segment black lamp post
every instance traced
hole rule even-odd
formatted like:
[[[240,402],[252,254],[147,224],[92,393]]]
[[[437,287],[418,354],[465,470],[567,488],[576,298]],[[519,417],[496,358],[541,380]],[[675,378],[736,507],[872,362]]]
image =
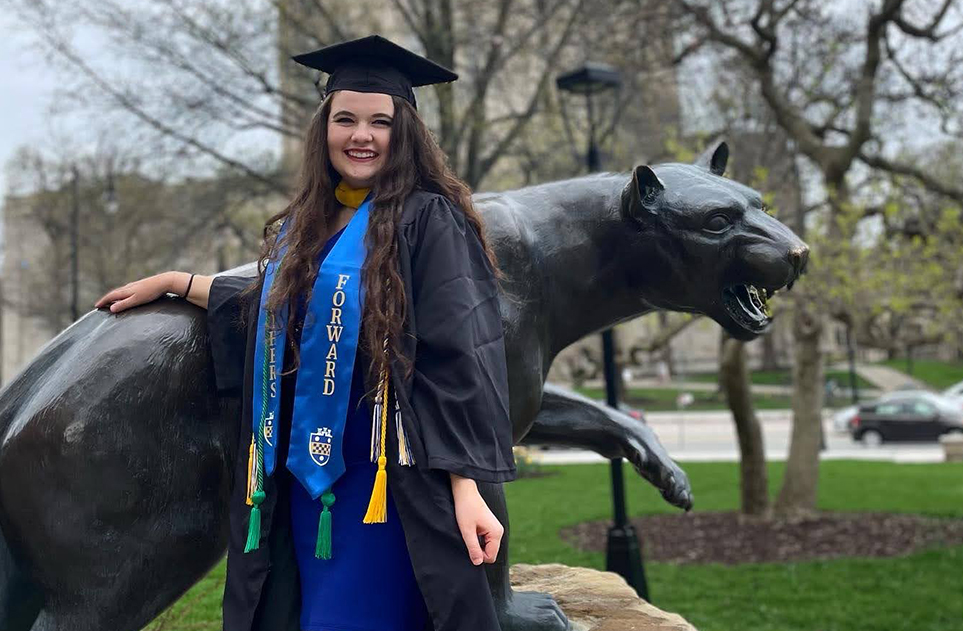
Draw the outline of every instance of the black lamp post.
[[[115,218],[119,211],[119,203],[116,189],[113,165],[108,168],[106,184],[102,199],[107,221],[107,233],[106,237],[109,241],[113,239],[114,225]],[[108,268],[112,276],[116,269],[109,251],[105,253],[109,256]]]
[[[79,187],[79,172],[76,165],[71,165],[71,228],[70,232],[71,256],[71,298],[70,302],[71,314],[71,321],[76,322],[79,318],[78,294],[79,290],[79,232],[80,210]]]
[[[80,210],[79,171],[75,163],[71,167],[71,206],[70,239],[71,263],[70,269],[71,281],[71,297],[70,302],[71,316],[73,323],[80,318],[79,299],[79,252]],[[116,215],[119,205],[117,199],[112,169],[108,174],[106,186],[103,196],[103,201],[106,212],[109,217]]]
[[[606,551],[606,570],[619,573],[644,600],[649,600],[648,589],[641,557],[641,549],[634,529],[627,519],[626,510],[622,458],[615,458],[610,461],[614,515],[614,524],[609,528]],[[583,67],[559,76],[555,82],[559,91],[585,96],[588,122],[588,147],[586,155],[586,163],[589,173],[601,170],[601,160],[597,142],[598,116],[599,104],[594,99],[602,93],[619,90],[622,82],[618,70],[611,66],[597,63],[587,63]],[[617,377],[614,356],[614,331],[610,328],[602,332],[603,360],[607,405],[618,409]],[[561,108],[567,131],[570,127],[564,99],[561,99]]]
[[[107,174],[107,180],[103,198],[104,207],[106,212],[109,217],[112,217],[116,215],[119,209],[119,204],[116,193],[113,169],[110,169]]]
[[[849,366],[849,376],[852,404],[859,404],[859,394],[857,376],[855,364],[856,362],[856,356],[855,340],[852,331],[852,325],[847,323],[846,332],[847,353]]]

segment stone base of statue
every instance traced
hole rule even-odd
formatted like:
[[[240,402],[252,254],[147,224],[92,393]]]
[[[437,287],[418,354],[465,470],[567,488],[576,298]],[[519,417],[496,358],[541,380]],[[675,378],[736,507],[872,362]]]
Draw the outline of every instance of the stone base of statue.
[[[939,440],[943,447],[945,459],[946,462],[963,462],[963,434],[956,432],[952,432],[947,434],[942,435]]]
[[[546,592],[552,595],[572,624],[572,631],[697,631],[694,627],[677,614],[665,612],[641,599],[622,577],[614,573],[559,564],[513,564],[509,570],[513,590]]]

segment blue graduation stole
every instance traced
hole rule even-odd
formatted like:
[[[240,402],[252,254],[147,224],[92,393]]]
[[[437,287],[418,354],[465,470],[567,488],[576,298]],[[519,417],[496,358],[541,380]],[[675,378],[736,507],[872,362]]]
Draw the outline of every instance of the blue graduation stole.
[[[316,558],[331,558],[331,506],[336,499],[330,489],[345,470],[342,447],[365,293],[360,273],[367,253],[364,242],[371,202],[367,197],[354,214],[345,229],[320,266],[305,314],[300,345],[300,364],[296,382],[287,467],[315,500],[319,495],[324,507],[320,516]],[[260,504],[264,501],[263,478],[275,471],[277,438],[275,427],[280,414],[281,373],[286,338],[287,304],[281,306],[279,326],[265,307],[274,278],[286,252],[286,244],[266,267],[260,302],[254,362],[253,405],[253,435],[249,458],[248,502],[252,507],[245,553],[258,548],[260,537]],[[388,402],[387,370],[381,370],[379,396],[373,413],[371,460],[379,463],[375,484],[364,523],[384,523],[386,514],[385,440]],[[410,466],[414,463],[401,421],[400,409],[395,395],[395,421],[399,444],[399,463]],[[281,228],[278,239],[285,235],[286,221]]]
[[[341,445],[359,333],[361,312],[365,291],[360,279],[365,253],[363,240],[367,225],[370,201],[360,206],[322,264],[314,283],[312,297],[306,309],[300,346],[301,355],[296,386],[287,466],[315,499],[344,472]],[[259,313],[258,344],[255,351],[255,365],[263,365],[265,350],[269,352],[267,382],[263,373],[255,375],[254,402],[254,428],[258,427],[264,402],[259,400],[266,389],[269,396],[264,429],[264,462],[266,475],[272,475],[276,464],[276,442],[273,435],[273,423],[280,414],[281,370],[286,338],[285,326],[269,333],[268,344],[264,344],[267,312],[262,308]],[[262,304],[266,302],[277,268],[269,262],[261,295]],[[286,307],[282,312],[283,322],[287,320]]]

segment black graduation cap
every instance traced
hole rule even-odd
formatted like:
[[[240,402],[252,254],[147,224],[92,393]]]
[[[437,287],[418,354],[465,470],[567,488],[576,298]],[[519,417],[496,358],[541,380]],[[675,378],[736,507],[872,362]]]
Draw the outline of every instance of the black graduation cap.
[[[308,67],[320,70],[329,74],[325,90],[326,95],[336,90],[383,93],[403,98],[417,108],[413,87],[449,82],[458,79],[457,74],[378,35],[365,37],[328,46],[315,51],[294,56],[295,61]]]

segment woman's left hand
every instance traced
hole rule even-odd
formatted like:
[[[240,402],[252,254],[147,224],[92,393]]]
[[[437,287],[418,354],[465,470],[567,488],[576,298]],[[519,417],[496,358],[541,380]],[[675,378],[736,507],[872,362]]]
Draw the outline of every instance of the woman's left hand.
[[[474,480],[450,473],[454,502],[456,519],[471,560],[474,565],[478,565],[483,561],[487,563],[494,563],[497,557],[504,528],[491,511],[480,494]],[[479,543],[479,536],[484,540],[484,550]]]

